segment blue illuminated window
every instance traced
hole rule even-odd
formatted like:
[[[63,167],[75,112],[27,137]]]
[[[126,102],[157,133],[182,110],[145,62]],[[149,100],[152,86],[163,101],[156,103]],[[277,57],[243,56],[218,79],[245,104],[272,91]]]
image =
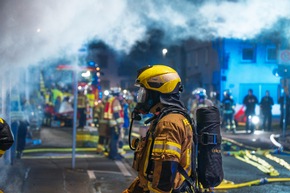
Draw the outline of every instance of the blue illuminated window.
[[[257,62],[256,61],[256,53],[257,55],[256,48],[256,44],[254,42],[246,41],[242,41],[241,44],[241,61],[247,63]]]
[[[269,62],[276,62],[277,60],[277,48],[274,46],[268,46],[266,50],[266,61]]]
[[[250,62],[255,61],[255,49],[253,48],[247,47],[249,48],[243,48],[242,51],[242,60],[245,61],[246,61]]]

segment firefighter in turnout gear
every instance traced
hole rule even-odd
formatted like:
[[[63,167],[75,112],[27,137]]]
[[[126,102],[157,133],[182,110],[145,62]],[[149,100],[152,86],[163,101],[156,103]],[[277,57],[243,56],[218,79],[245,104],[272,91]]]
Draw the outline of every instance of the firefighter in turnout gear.
[[[122,128],[124,121],[123,114],[123,110],[120,101],[121,93],[121,89],[117,87],[113,88],[111,88],[110,92],[110,96],[106,103],[104,113],[104,119],[109,121],[108,122],[110,136],[109,145],[109,153],[108,158],[111,159],[115,160],[119,160],[123,159],[123,156],[119,153],[119,149],[122,148],[119,143],[122,130]]]
[[[193,130],[190,117],[184,105],[180,99],[180,94],[182,90],[181,80],[177,72],[170,67],[163,65],[154,65],[139,69],[135,85],[139,87],[137,98],[137,104],[131,116],[152,113],[152,117],[145,121],[150,123],[146,136],[137,140],[132,141],[135,148],[133,167],[138,173],[138,177],[133,182],[123,193],[139,193],[160,192],[164,193],[175,192],[184,192],[183,186],[185,179],[183,174],[190,175],[192,171],[191,156],[194,151]]]
[[[2,157],[2,156],[5,152],[7,150],[13,145],[14,141],[14,137],[12,131],[10,127],[4,119],[0,118],[0,157]]]
[[[79,125],[78,127],[82,129],[83,129],[85,125],[86,127],[86,109],[88,100],[87,99],[86,95],[85,95],[83,90],[80,90],[78,93],[78,99],[77,108],[79,119]]]
[[[232,131],[234,134],[236,131],[236,127],[234,119],[235,107],[235,103],[230,90],[225,90],[223,94],[224,97],[222,101],[222,109],[223,119],[223,123],[222,123],[226,130],[227,131]]]
[[[101,154],[108,151],[109,135],[108,120],[105,120],[104,117],[104,113],[105,105],[107,100],[105,96],[99,104],[94,107],[93,112],[94,123],[97,128],[98,128],[98,132],[99,136],[98,141],[96,152],[99,154]]]
[[[193,101],[190,109],[190,113],[192,118],[195,118],[196,110],[201,107],[205,107],[212,106],[214,105],[212,101],[207,98],[206,90],[202,88],[196,88],[192,93],[193,97],[194,95],[194,99]]]

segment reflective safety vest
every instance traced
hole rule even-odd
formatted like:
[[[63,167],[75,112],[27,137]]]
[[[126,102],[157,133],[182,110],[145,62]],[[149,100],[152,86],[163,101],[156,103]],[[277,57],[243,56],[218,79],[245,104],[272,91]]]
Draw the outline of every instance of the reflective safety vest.
[[[87,94],[87,97],[89,104],[90,107],[94,107],[95,97],[95,95],[93,94]]]
[[[110,120],[114,118],[117,119],[121,117],[122,118],[124,117],[122,107],[119,102],[120,101],[115,101],[118,100],[114,97],[111,97],[107,102],[105,106],[104,113],[104,119]],[[114,112],[115,113],[118,113],[118,117],[113,117]]]
[[[85,95],[79,95],[78,98],[78,103],[77,107],[80,108],[86,108],[86,101],[87,99]]]
[[[52,94],[52,102],[54,103],[58,96],[62,99],[61,100],[63,99],[63,94],[60,90],[56,89],[53,89],[51,90]]]

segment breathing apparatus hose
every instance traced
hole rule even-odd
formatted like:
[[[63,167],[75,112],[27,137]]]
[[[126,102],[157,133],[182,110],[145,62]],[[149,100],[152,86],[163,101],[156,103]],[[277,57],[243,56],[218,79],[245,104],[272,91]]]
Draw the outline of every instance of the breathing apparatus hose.
[[[131,113],[131,118],[129,130],[128,141],[130,149],[134,151],[136,150],[136,147],[133,147],[131,141],[132,129],[134,120],[136,120],[140,121],[142,119],[140,115],[141,114],[139,114],[134,111]]]
[[[132,128],[134,120],[132,115],[132,117],[130,123],[129,131],[128,140],[129,145],[130,149],[134,151],[135,150],[137,149],[133,147],[131,143]]]
[[[129,131],[129,146],[131,150],[136,150],[137,145],[139,141],[138,137],[137,139],[135,139],[134,143],[137,144],[132,146],[131,139],[132,131],[133,121],[136,120],[140,121],[142,119],[140,115],[141,114],[135,113],[133,110],[132,114],[131,118],[132,117],[130,124]],[[157,115],[155,114],[150,118],[149,118],[146,120],[144,122],[145,125],[149,123],[153,120],[156,119]],[[133,147],[134,146],[136,147]]]

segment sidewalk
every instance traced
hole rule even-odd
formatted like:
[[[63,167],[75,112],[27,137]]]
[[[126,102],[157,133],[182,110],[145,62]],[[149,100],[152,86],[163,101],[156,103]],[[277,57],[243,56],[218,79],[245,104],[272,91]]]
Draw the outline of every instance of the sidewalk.
[[[1,169],[0,174],[1,178],[0,183],[0,189],[5,193],[117,193],[123,191],[135,177],[135,173],[130,169],[131,167],[126,160],[120,161],[114,161],[102,156],[88,156],[88,158],[77,158],[75,163],[75,169],[72,169],[72,158],[25,158],[20,160],[16,160],[13,165],[4,165],[3,160],[1,160],[0,165]]]
[[[88,175],[86,171],[92,163],[89,163],[93,160],[78,160],[79,163],[77,167],[82,169],[71,169],[71,159],[22,159],[20,160],[16,160],[13,165],[4,165],[3,161],[2,159],[0,165],[1,169],[0,174],[1,178],[0,185],[0,189],[6,193],[70,193],[82,193],[80,192],[94,193],[95,192]],[[92,162],[95,163],[96,159]]]
[[[128,185],[128,183],[132,181],[133,175],[129,175],[125,178],[119,166],[130,174],[130,167],[126,161],[120,162],[116,162],[101,155],[97,155],[95,152],[95,148],[84,148],[76,152],[75,156],[74,169],[73,168],[72,154],[71,150],[72,146],[72,140],[71,129],[64,128],[60,129],[43,128],[41,132],[34,136],[34,140],[41,140],[41,144],[32,145],[32,144],[27,145],[27,152],[23,155],[22,159],[15,159],[12,165],[5,163],[3,158],[0,159],[0,189],[5,193],[90,193],[99,193],[96,181],[97,176],[101,178],[99,181],[103,181],[104,175],[118,177],[114,179],[111,177],[102,183],[108,190],[102,191],[103,192],[111,193],[122,192]],[[129,153],[126,157],[131,157]],[[120,184],[114,188],[115,184]],[[96,175],[95,172],[101,172]]]

